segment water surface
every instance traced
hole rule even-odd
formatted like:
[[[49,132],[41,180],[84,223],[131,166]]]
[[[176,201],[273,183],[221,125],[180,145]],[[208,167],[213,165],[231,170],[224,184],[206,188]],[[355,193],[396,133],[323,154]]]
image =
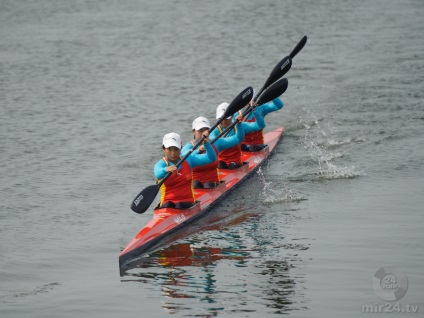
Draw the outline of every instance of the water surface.
[[[408,292],[394,304],[419,306],[424,311],[422,204],[424,148],[423,132],[424,2],[417,0],[399,1],[215,1],[211,2],[185,1],[5,1],[0,3],[0,173],[1,177],[0,224],[0,312],[3,317],[131,317],[189,316],[274,317],[280,314],[302,317],[363,317],[363,306],[388,303],[378,298],[372,287],[373,274],[382,266],[394,266],[408,277]],[[214,210],[214,214],[197,225],[200,230],[147,257],[139,268],[134,268],[121,277],[118,266],[118,253],[151,217],[151,211],[139,216],[129,210],[130,201],[141,189],[153,183],[152,164],[161,157],[160,141],[165,133],[177,130],[186,142],[190,137],[191,120],[201,115],[213,119],[216,105],[231,100],[248,85],[259,89],[276,63],[284,57],[305,34],[309,37],[306,47],[294,58],[287,91],[282,97],[285,108],[267,117],[267,131],[282,125],[286,131],[272,158],[261,170]]]

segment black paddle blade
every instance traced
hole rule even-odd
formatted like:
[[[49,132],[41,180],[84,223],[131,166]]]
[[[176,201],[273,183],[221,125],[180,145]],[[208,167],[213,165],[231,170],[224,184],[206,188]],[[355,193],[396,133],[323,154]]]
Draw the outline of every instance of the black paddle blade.
[[[135,212],[140,214],[145,212],[150,206],[159,191],[159,189],[158,185],[152,185],[147,187],[138,194],[133,201],[131,205],[131,209]]]
[[[240,110],[245,106],[252,100],[253,96],[253,88],[249,86],[240,93],[229,105],[224,113],[217,121],[209,130],[209,132],[213,131],[223,120],[231,116]],[[202,138],[192,149],[194,150],[203,140],[205,138]]]
[[[235,113],[242,109],[245,106],[252,100],[253,96],[253,88],[249,86],[240,93],[230,104],[227,108],[225,112],[221,117],[221,119],[224,119],[231,116]]]
[[[264,85],[265,88],[269,87],[268,86],[276,81],[286,74],[290,69],[292,65],[292,61],[291,57],[288,56],[283,59],[275,66]]]
[[[257,107],[258,106],[264,104],[280,96],[287,90],[288,86],[288,80],[285,78],[283,78],[274,83],[270,86],[261,94],[256,102]]]
[[[305,35],[300,41],[289,55],[290,58],[293,59],[305,45],[307,41],[307,36]]]

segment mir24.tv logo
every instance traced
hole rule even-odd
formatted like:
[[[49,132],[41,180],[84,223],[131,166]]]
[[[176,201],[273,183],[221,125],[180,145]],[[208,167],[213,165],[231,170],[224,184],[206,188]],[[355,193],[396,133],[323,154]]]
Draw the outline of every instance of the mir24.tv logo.
[[[383,304],[363,305],[362,310],[363,313],[418,313],[419,309],[419,305],[406,304],[402,304],[398,302],[392,303],[402,298],[407,293],[408,283],[407,277],[405,274],[394,267],[387,266],[379,269],[373,276],[373,287],[374,291],[379,298],[388,302]]]

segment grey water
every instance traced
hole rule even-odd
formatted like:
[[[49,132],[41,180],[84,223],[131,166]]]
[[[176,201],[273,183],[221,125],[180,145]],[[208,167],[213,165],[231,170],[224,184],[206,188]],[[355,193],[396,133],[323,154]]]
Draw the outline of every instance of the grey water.
[[[226,1],[160,0],[156,1],[134,0],[125,1],[1,0],[0,7],[0,317],[9,317],[214,317],[274,317],[283,314],[295,317],[386,317],[390,309],[397,316],[421,316],[424,309],[423,203],[424,181],[424,1],[416,0]],[[284,108],[267,116],[266,132],[283,125],[286,131],[273,156],[259,171],[212,211],[210,217],[194,227],[198,230],[149,256],[142,265],[120,275],[117,255],[151,217],[152,210],[138,216],[128,208],[137,193],[154,182],[152,166],[161,156],[161,136],[175,130],[188,142],[193,118],[203,115],[213,120],[216,105],[231,100],[248,85],[259,91],[275,64],[289,53],[305,34],[309,42],[293,60],[293,65],[287,76],[290,87],[282,97]],[[393,302],[380,297],[374,283],[379,268],[395,268],[394,277],[407,277],[406,294]]]

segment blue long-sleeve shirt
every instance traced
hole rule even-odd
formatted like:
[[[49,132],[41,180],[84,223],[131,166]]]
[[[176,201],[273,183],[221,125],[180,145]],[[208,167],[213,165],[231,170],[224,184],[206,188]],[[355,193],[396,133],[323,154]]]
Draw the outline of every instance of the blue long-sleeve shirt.
[[[244,123],[240,123],[236,125],[236,133],[232,135],[227,138],[220,138],[216,140],[213,144],[216,148],[219,154],[220,151],[233,147],[237,145],[243,141],[245,134],[243,126]],[[187,142],[185,146],[183,147],[182,152],[181,152],[183,156],[189,151],[193,148],[193,144],[191,142]],[[214,129],[214,130],[210,135],[210,139],[214,139],[214,137],[212,137],[213,132],[217,131],[217,133],[214,133],[215,138],[219,133],[218,129]]]
[[[243,129],[244,133],[245,134],[246,134],[263,129],[266,125],[263,117],[259,112],[258,114],[257,109],[256,109],[252,112],[256,118],[256,122],[242,122],[236,125],[235,128],[237,129],[233,129],[227,134],[226,138],[219,138],[214,144],[219,140],[223,139],[224,140],[232,136],[236,135],[238,130],[237,127],[241,127]],[[210,139],[212,140],[216,138],[220,133],[220,132],[216,127],[210,134]],[[236,113],[233,117],[234,122],[235,118],[240,114]],[[240,143],[243,141],[244,137],[243,135],[243,139],[238,143]]]
[[[270,102],[269,102],[257,107],[254,112],[250,113],[247,119],[251,119],[255,117],[258,119],[257,114],[259,114],[263,117],[264,117],[271,112],[273,112],[283,108],[284,105],[280,98],[275,98],[275,99]]]
[[[206,152],[201,154],[194,152],[185,159],[192,169],[195,167],[207,164],[214,162],[217,158],[216,154],[212,147],[212,146],[209,142],[204,144]],[[160,179],[164,178],[167,173],[166,168],[168,167],[164,160],[162,159],[155,164],[154,169],[154,174],[156,179]],[[178,169],[178,171],[181,170],[181,164]],[[170,165],[175,165],[171,162],[169,162]]]

